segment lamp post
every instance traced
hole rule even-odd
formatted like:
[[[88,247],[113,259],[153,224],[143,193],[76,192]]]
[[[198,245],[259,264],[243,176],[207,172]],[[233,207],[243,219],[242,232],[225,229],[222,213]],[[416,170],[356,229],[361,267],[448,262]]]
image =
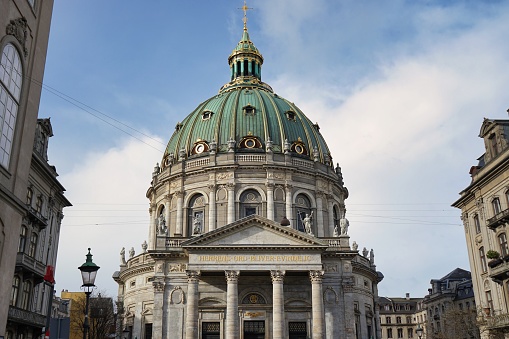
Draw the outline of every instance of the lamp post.
[[[421,339],[423,334],[423,330],[420,326],[419,324],[418,327],[416,330],[416,334],[418,335],[419,339]]]
[[[83,288],[86,295],[86,302],[84,314],[83,335],[83,339],[87,339],[87,335],[89,327],[88,315],[90,294],[95,286],[94,281],[95,283],[96,274],[100,267],[93,263],[92,259],[92,255],[90,252],[91,248],[88,248],[88,253],[86,256],[86,262],[79,267],[78,268],[81,272],[83,284],[81,287]]]

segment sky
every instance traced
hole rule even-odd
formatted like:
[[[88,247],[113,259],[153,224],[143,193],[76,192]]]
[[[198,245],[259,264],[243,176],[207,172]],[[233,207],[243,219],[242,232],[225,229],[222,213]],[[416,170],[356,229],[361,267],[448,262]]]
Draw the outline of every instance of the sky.
[[[460,211],[450,206],[470,182],[469,169],[484,152],[484,143],[478,136],[483,118],[507,119],[509,76],[509,2],[472,0],[427,1],[321,0],[250,0],[248,26],[251,39],[264,57],[262,78],[279,95],[295,103],[313,122],[318,122],[335,162],[339,162],[350,195],[346,202],[350,241],[374,250],[377,269],[386,276],[379,286],[379,296],[425,296],[431,279],[441,278],[457,267],[470,270]],[[229,81],[228,56],[242,36],[242,0],[149,1],[143,2],[112,0],[55,1],[39,117],[51,117],[54,135],[49,144],[49,163],[55,165],[72,206],[64,210],[56,272],[56,290],[78,291],[82,283],[78,267],[84,262],[88,247],[92,247],[93,261],[100,266],[96,282],[99,291],[116,297],[117,286],[110,276],[119,269],[119,249],[134,247],[137,254],[148,236],[149,202],[145,195],[150,185],[152,169],[160,160],[175,125]]]

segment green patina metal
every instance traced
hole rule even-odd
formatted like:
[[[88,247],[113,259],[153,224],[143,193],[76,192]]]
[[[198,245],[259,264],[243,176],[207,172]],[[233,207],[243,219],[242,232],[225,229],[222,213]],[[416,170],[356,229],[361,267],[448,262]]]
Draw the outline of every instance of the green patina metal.
[[[177,161],[179,153],[184,152],[186,157],[191,156],[194,145],[198,142],[217,143],[217,152],[228,152],[228,141],[233,138],[236,143],[235,151],[242,152],[260,152],[260,148],[252,149],[240,148],[239,144],[244,137],[251,136],[259,140],[262,145],[261,150],[265,151],[266,141],[270,138],[273,144],[275,153],[283,153],[285,140],[291,144],[300,143],[306,148],[307,157],[313,160],[313,149],[317,149],[320,162],[325,163],[330,160],[330,152],[316,125],[311,122],[298,107],[289,101],[275,94],[270,86],[261,81],[261,66],[263,62],[263,57],[250,39],[247,29],[245,26],[242,38],[227,59],[231,69],[231,81],[223,86],[217,95],[203,102],[179,124],[169,141],[165,152],[164,159],[173,157]],[[207,152],[200,155],[206,156]]]

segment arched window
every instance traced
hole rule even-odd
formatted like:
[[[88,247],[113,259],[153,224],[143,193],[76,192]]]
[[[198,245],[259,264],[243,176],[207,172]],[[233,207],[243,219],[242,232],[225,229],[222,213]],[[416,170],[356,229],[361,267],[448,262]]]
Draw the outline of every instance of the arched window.
[[[199,194],[195,194],[189,202],[189,210],[188,223],[189,227],[188,227],[190,235],[197,235],[201,234],[205,232],[204,226],[205,210],[205,201],[203,195]]]
[[[3,167],[8,168],[12,149],[12,143],[14,136],[14,132],[18,110],[23,77],[22,70],[21,59],[15,47],[9,43],[4,46],[0,63],[0,163]]]
[[[19,291],[20,283],[20,278],[17,276],[15,276],[13,280],[13,283],[11,291],[10,304],[12,306],[16,306]]]
[[[33,190],[30,188],[28,188],[27,191],[26,204],[31,207],[32,203],[33,195]]]
[[[26,225],[21,227],[20,236],[18,250],[19,253],[24,253],[26,244],[27,229]]]
[[[262,215],[261,206],[261,196],[256,190],[252,189],[248,189],[241,194],[240,199],[240,205],[241,203],[240,210],[241,218],[256,214],[257,215]]]
[[[23,288],[21,301],[20,308],[28,310],[32,286],[31,282],[27,280],[26,279],[23,283]]]
[[[305,227],[303,221],[306,216],[311,214],[311,204],[309,199],[306,195],[302,194],[299,194],[296,198],[295,204],[296,208],[296,212],[297,222],[296,221],[297,226],[297,230],[304,232],[305,232]]]
[[[335,206],[334,205],[333,210],[334,226],[339,226],[340,224],[340,215],[339,210],[337,206]]]
[[[37,246],[38,237],[36,233],[32,233],[30,237],[29,251],[28,255],[33,258],[35,258]]]
[[[501,208],[500,199],[497,197],[492,200],[492,204],[494,215],[496,215],[501,212]]]
[[[487,272],[487,267],[486,258],[484,250],[484,247],[480,247],[479,249],[479,253],[480,257],[482,271],[483,273]]]

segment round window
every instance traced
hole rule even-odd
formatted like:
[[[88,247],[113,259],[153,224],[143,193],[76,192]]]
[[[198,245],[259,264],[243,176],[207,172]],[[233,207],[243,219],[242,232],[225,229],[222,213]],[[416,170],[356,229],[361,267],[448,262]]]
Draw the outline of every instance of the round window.
[[[246,147],[249,148],[254,148],[256,145],[256,141],[253,139],[247,139],[245,143]]]
[[[303,146],[299,145],[296,145],[295,147],[295,151],[300,154],[301,154],[305,151],[304,150]]]
[[[197,151],[195,152],[199,154],[201,153],[205,150],[205,146],[202,144],[198,144],[195,149]]]

